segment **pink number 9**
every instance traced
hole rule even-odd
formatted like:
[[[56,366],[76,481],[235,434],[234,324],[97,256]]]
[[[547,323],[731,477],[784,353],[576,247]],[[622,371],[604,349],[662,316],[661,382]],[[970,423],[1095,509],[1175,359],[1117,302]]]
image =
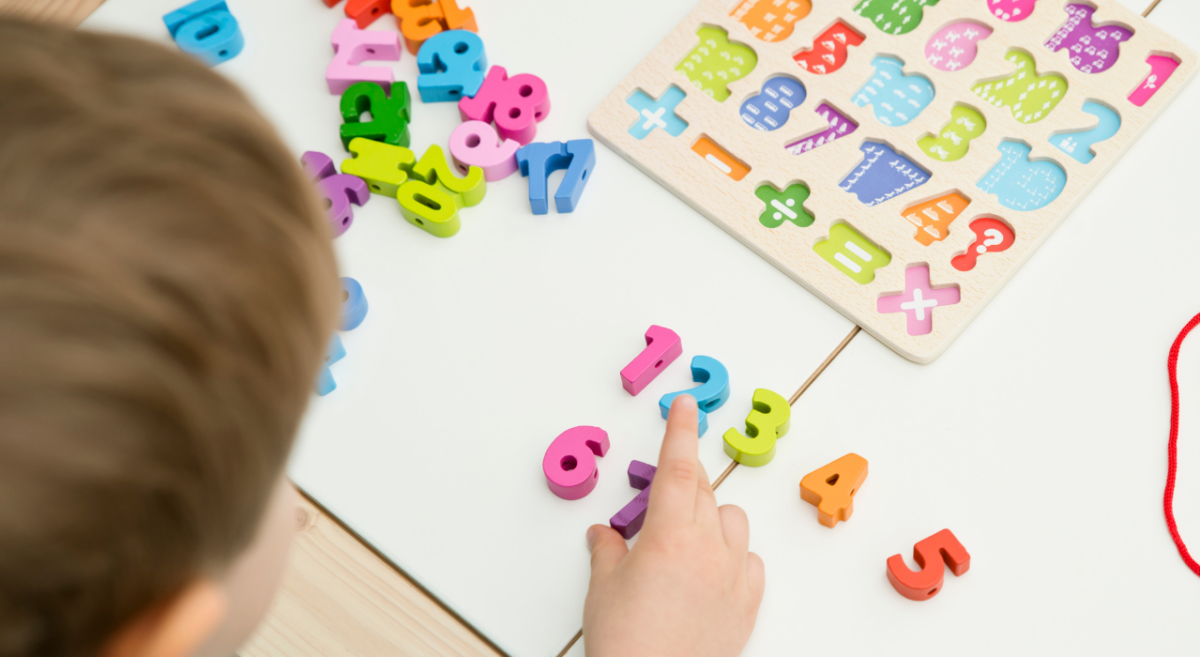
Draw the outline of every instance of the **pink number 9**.
[[[466,174],[470,166],[478,166],[483,170],[485,181],[492,182],[506,178],[518,170],[518,164],[514,154],[522,145],[514,139],[502,140],[490,124],[480,121],[468,121],[459,125],[450,136],[449,147],[452,158],[461,173]]]
[[[543,461],[543,470],[550,490],[562,499],[573,500],[585,497],[595,488],[598,477],[597,456],[605,456],[610,445],[607,433],[598,427],[580,426],[565,431],[554,440],[546,451]]]

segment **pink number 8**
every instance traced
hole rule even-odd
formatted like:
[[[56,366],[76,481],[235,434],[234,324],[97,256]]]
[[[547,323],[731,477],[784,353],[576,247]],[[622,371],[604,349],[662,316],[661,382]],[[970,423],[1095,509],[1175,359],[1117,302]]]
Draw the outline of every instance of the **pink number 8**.
[[[499,136],[505,139],[514,139],[523,145],[529,143],[536,137],[537,123],[545,119],[551,109],[546,84],[538,76],[530,74],[519,74],[510,78],[502,66],[491,66],[481,87],[474,97],[463,97],[458,104],[463,121],[474,120],[490,123],[494,120],[498,129]]]

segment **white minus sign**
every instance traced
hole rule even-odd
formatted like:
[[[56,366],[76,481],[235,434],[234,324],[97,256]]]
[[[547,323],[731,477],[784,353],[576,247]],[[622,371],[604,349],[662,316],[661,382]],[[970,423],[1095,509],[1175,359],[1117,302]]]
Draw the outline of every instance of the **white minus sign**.
[[[732,168],[710,153],[705,156],[705,160],[720,170],[727,175],[732,174]]]

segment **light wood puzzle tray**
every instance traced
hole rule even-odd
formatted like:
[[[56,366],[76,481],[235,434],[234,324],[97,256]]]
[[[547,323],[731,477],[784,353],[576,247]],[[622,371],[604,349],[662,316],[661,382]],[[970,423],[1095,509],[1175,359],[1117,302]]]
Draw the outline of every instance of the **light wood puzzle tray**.
[[[1195,52],[1115,1],[995,0],[812,0],[789,0],[703,0],[589,116],[589,127],[595,136],[892,349],[911,360],[925,364],[937,358],[1166,106],[1195,72]],[[1083,133],[1097,126],[1097,116],[1082,109],[1087,102],[1114,111],[1121,121],[1116,135],[1090,146],[1096,157],[1086,164],[1059,147],[1069,133]],[[806,93],[802,103],[776,112],[778,128],[765,130],[764,112],[742,111],[743,103],[762,94],[765,82],[797,89],[781,77],[800,82]],[[980,254],[973,269],[960,272],[950,261],[1000,234],[978,235],[970,226],[980,217],[998,218],[1016,234],[1008,249]],[[968,64],[970,47],[958,48],[956,70],[940,70],[926,56],[927,43],[946,68],[950,50],[970,39],[948,38],[943,28],[965,21],[992,33],[977,41],[978,55]],[[811,193],[785,218],[767,204],[797,182]],[[1014,110],[996,98],[997,80],[1007,92],[1032,80],[1040,84],[1010,104],[1038,104]],[[1068,21],[1081,24],[1087,43],[1054,51],[1048,43],[1060,41]],[[930,287],[914,301],[906,270],[927,265]],[[1133,30],[1090,35],[1078,6],[1097,9],[1090,20],[1098,29],[1113,25]],[[1179,67],[1167,78],[1146,61],[1151,55],[1175,60]],[[970,146],[963,158],[918,140],[946,136],[940,144]],[[845,131],[828,134],[830,109],[851,120]],[[1024,20],[1010,22],[994,14],[1029,7]],[[793,58],[800,53],[803,60],[839,68],[823,75]],[[903,294],[885,303],[893,310],[904,300],[905,311],[880,313],[880,298]],[[1086,137],[1077,134],[1075,156],[1086,159]],[[904,85],[884,57],[903,62]],[[932,84],[933,99],[924,104],[922,79]],[[958,289],[959,303],[938,293],[944,288]],[[1139,107],[1129,97],[1154,93]],[[700,71],[721,56],[720,70]],[[857,240],[839,223],[854,229],[867,241]],[[1036,72],[1018,65],[1028,55]],[[807,227],[799,205],[815,220]],[[942,303],[929,308],[931,294]]]

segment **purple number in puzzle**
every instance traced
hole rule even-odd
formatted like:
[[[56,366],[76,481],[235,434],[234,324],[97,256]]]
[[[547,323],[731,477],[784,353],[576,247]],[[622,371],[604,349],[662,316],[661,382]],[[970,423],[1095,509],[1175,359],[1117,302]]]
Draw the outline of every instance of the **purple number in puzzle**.
[[[1118,60],[1120,43],[1132,37],[1133,30],[1117,25],[1094,26],[1092,20],[1095,9],[1085,4],[1069,4],[1064,8],[1069,18],[1045,45],[1054,53],[1066,48],[1070,53],[1070,62],[1077,69],[1085,73],[1097,73],[1111,68]]]
[[[828,123],[828,128],[815,134],[803,138],[785,146],[785,150],[791,155],[798,155],[853,133],[859,126],[830,105],[823,103],[817,107],[816,113]]]
[[[859,146],[864,156],[861,164],[840,183],[840,188],[847,192],[855,194],[860,202],[870,207],[907,192],[928,182],[930,175],[904,155],[898,153],[886,144],[876,142],[866,141]]]
[[[633,459],[630,464],[628,470],[630,486],[641,491],[637,496],[610,519],[610,526],[628,540],[639,532],[643,524],[648,506],[651,484],[656,472],[656,467]]]

